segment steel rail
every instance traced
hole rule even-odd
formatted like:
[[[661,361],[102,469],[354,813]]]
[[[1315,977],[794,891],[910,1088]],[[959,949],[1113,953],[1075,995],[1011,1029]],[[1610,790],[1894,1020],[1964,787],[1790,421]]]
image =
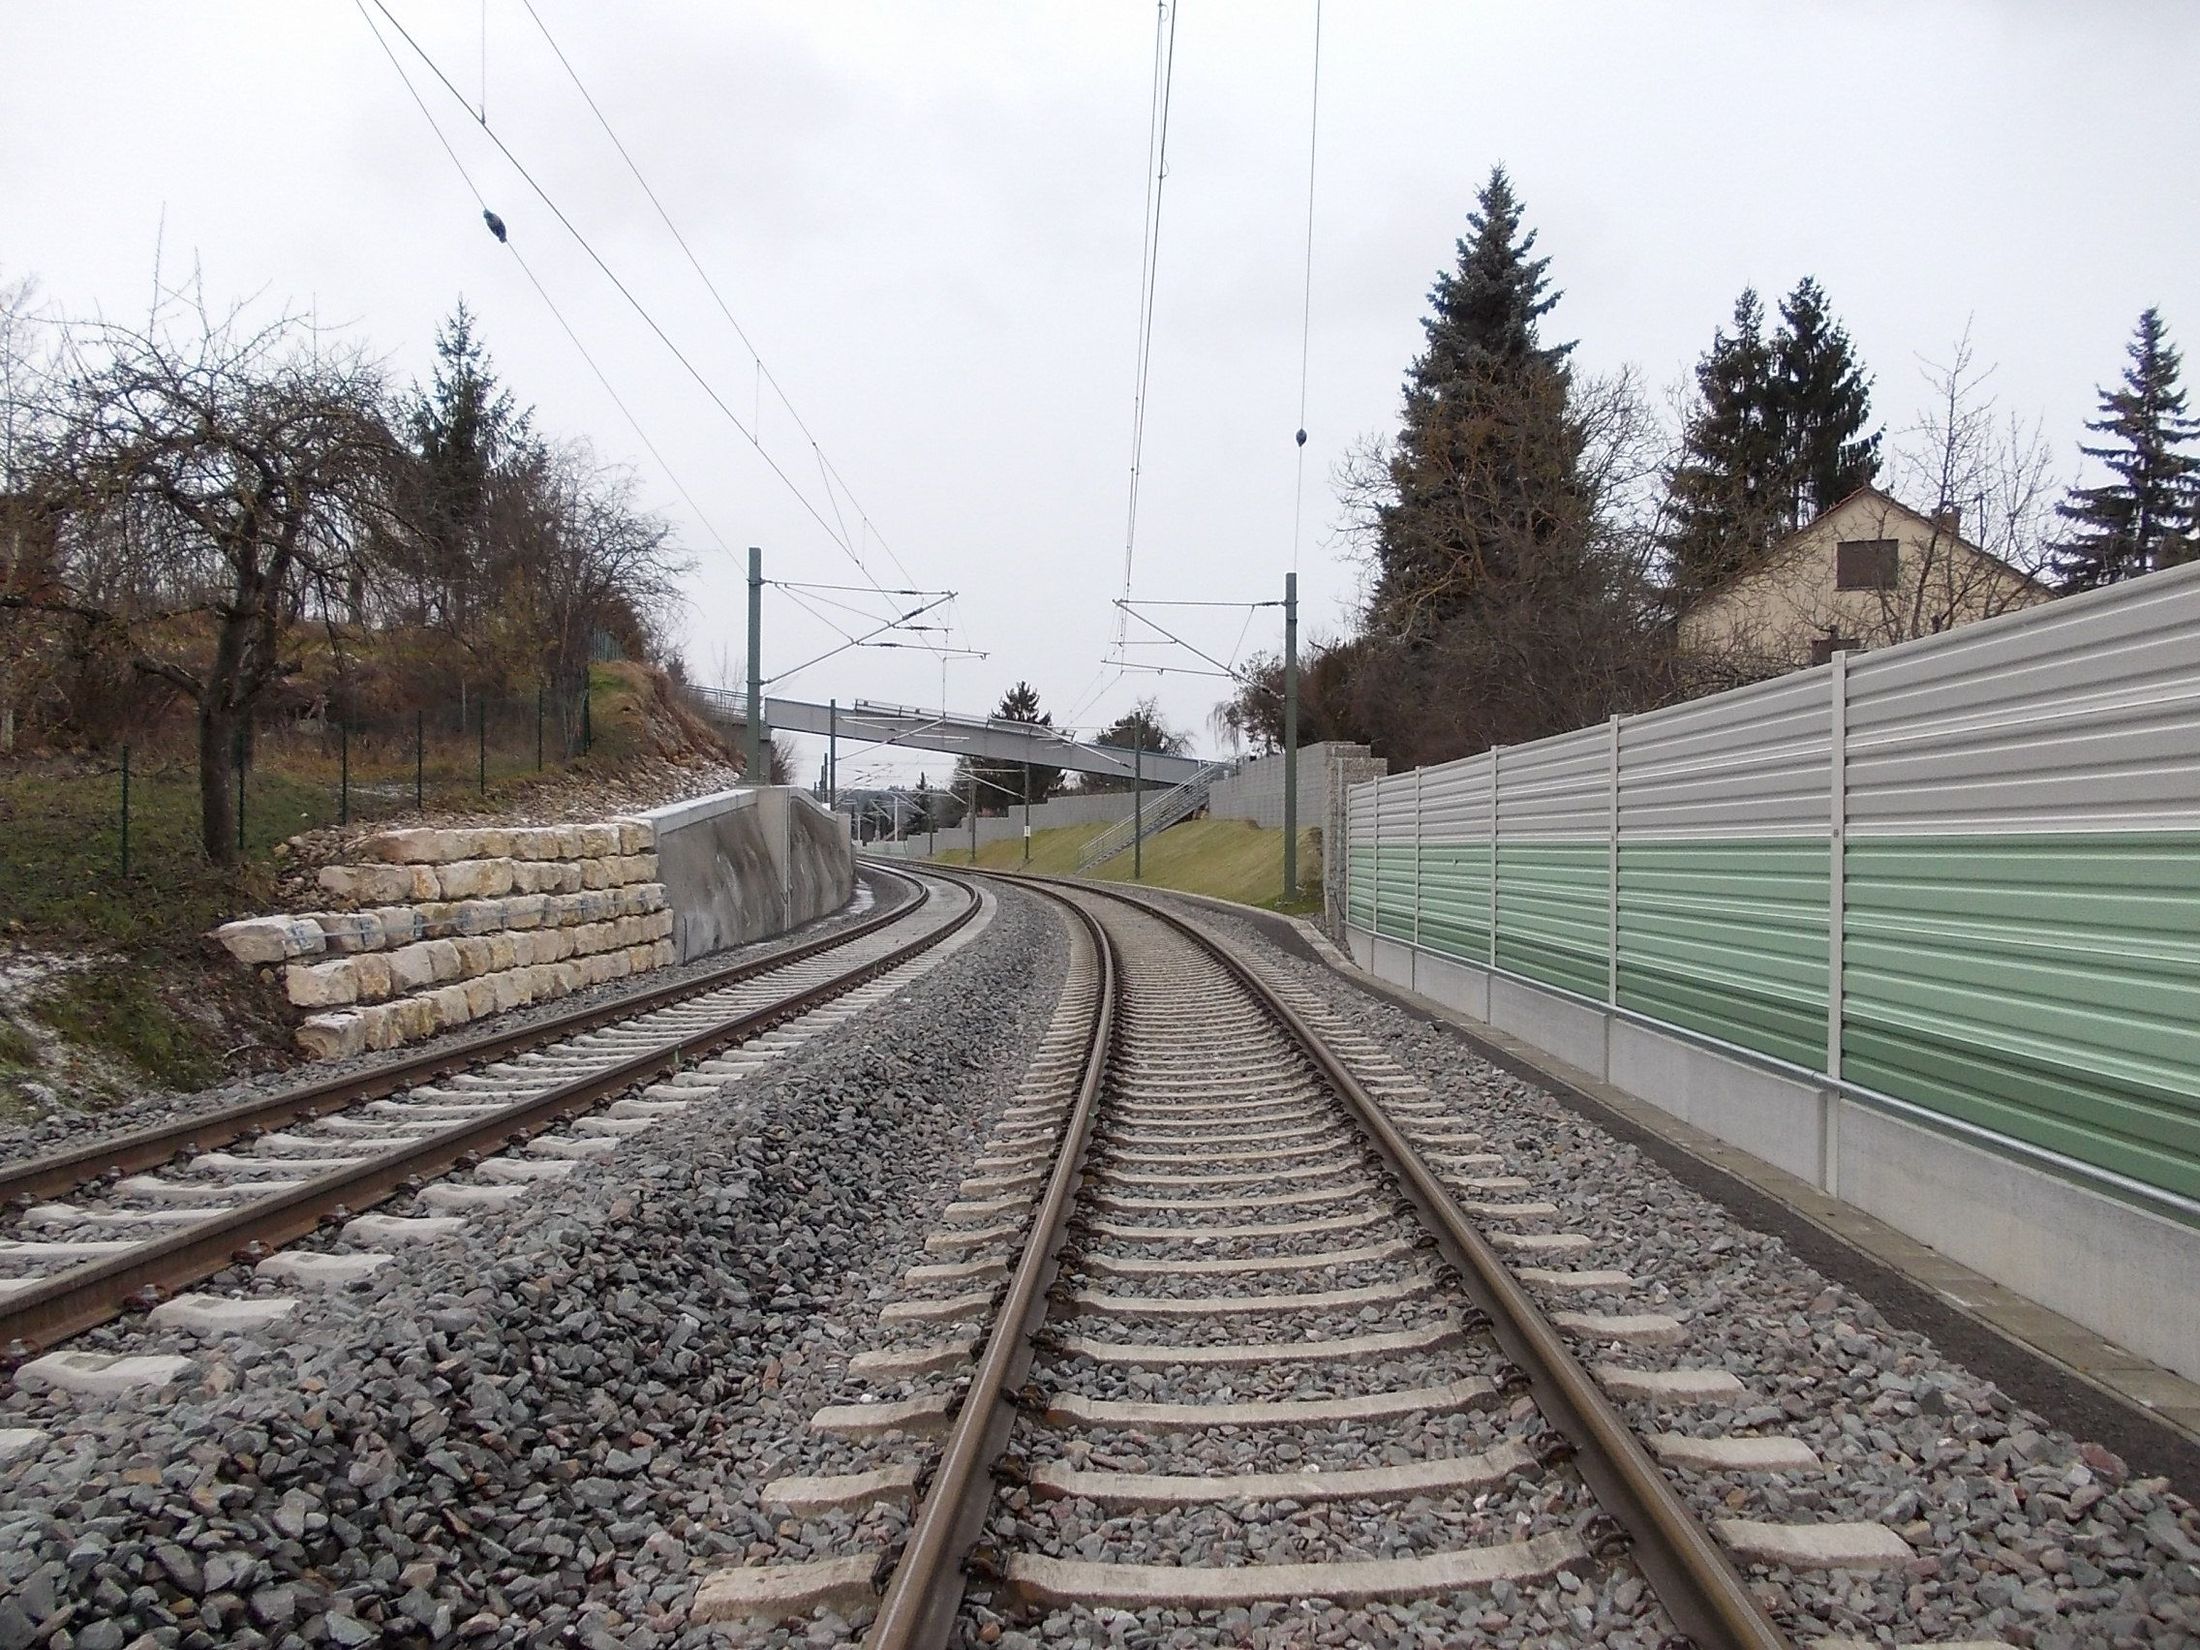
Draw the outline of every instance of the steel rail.
[[[551,1088],[489,1116],[458,1124],[404,1148],[322,1174],[286,1192],[252,1201],[229,1212],[98,1262],[80,1264],[0,1303],[0,1362],[9,1367],[138,1305],[151,1306],[167,1291],[211,1277],[233,1264],[255,1260],[325,1223],[335,1223],[468,1159],[500,1152],[637,1084],[644,1083],[816,1008],[937,945],[972,920],[980,907],[975,888],[949,877],[970,892],[969,904],[951,920],[841,974],[775,1002],[637,1054],[605,1070]]]
[[[1095,952],[1098,989],[1083,1073],[1044,1197],[1034,1216],[1020,1260],[1002,1295],[977,1365],[864,1643],[871,1650],[937,1650],[950,1640],[964,1591],[963,1565],[989,1514],[994,1491],[991,1469],[1004,1450],[1015,1413],[1014,1399],[1033,1360],[1033,1337],[1043,1320],[1094,1125],[1117,1009],[1117,961],[1112,941],[1096,917],[1066,899],[1060,902],[1081,919]]]
[[[845,945],[914,914],[930,897],[928,888],[903,872],[871,867],[913,885],[915,895],[862,922],[812,940],[678,981],[381,1065],[370,1071],[319,1080],[228,1108],[92,1142],[15,1165],[0,1165],[0,1211],[75,1190],[97,1180],[155,1166],[187,1150],[210,1149],[289,1122],[304,1122],[430,1080],[574,1036],[784,967]]]
[[[1793,1650],[1792,1642],[1765,1611],[1714,1537],[1689,1510],[1661,1469],[1506,1264],[1351,1070],[1282,998],[1223,944],[1174,912],[1114,889],[1016,873],[983,870],[977,874],[1033,888],[1076,910],[1062,890],[1104,898],[1154,918],[1215,960],[1288,1036],[1338,1096],[1382,1157],[1442,1255],[1484,1313],[1501,1348],[1525,1376],[1542,1414],[1575,1448],[1574,1463],[1605,1513],[1627,1534],[1632,1556],[1675,1625],[1702,1650]],[[881,1650],[933,1650],[947,1642],[944,1628],[937,1637],[878,1637],[867,1642]],[[898,1589],[916,1549],[916,1531],[893,1581]],[[945,1585],[940,1577],[910,1577],[908,1586],[936,1590]],[[1070,1156],[1064,1151],[1049,1198],[1065,1178]],[[988,1346],[989,1354],[1009,1323],[1005,1311]],[[1019,1327],[1012,1338],[1021,1347],[1030,1329]],[[936,1563],[940,1542],[926,1554]],[[960,1423],[950,1444],[964,1438]]]

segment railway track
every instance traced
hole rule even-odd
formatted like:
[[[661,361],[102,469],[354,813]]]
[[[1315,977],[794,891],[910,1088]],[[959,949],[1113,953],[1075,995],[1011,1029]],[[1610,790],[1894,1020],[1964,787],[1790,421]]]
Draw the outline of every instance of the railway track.
[[[1004,1620],[1044,1620],[1041,1639],[1107,1642],[1120,1612],[1163,1612],[1174,1625],[1239,1632],[1261,1612],[1325,1605],[1380,1612],[1418,1601],[1478,1600],[1426,1642],[1480,1641],[1493,1605],[1553,1586],[1583,1614],[1571,1629],[1632,1629],[1637,1643],[1762,1650],[1791,1643],[1603,1391],[1571,1345],[1656,1344],[1674,1326],[1653,1312],[1546,1311],[1536,1296],[1599,1301],[1633,1280],[1563,1267],[1567,1237],[1538,1230],[1555,1214],[1371,1043],[1179,918],[1135,899],[1065,885],[1044,889],[1073,912],[1081,951],[1049,1038],[941,1229],[847,1375],[871,1389],[814,1417],[814,1431],[883,1440],[884,1466],[768,1485],[764,1503],[810,1519],[904,1499],[914,1508],[900,1551],[722,1570],[703,1581],[695,1619],[763,1621],[876,1606],[866,1645],[895,1648],[990,1642]],[[1723,1373],[1680,1371],[1666,1379],[1679,1402]]]
[[[55,1350],[65,1341],[136,1308],[160,1324],[201,1333],[249,1329],[288,1313],[296,1297],[273,1289],[338,1285],[373,1273],[404,1243],[447,1235],[474,1209],[497,1207],[691,1104],[694,1094],[774,1058],[788,1045],[846,1017],[979,914],[979,894],[961,880],[876,872],[903,896],[866,920],[763,956],[406,1059],[0,1169],[8,1235],[0,1243],[0,1348],[20,1384],[152,1384],[170,1372],[156,1353],[148,1364]],[[236,1266],[245,1269],[238,1288],[178,1294]],[[412,1214],[368,1213],[391,1198],[410,1199]],[[300,1245],[326,1228],[342,1252]]]

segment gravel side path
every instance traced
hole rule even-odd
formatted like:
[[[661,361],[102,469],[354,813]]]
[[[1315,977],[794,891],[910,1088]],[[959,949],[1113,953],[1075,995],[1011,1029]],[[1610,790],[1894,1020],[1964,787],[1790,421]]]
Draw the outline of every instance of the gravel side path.
[[[1485,1136],[1485,1147],[1561,1208],[1560,1227],[1590,1234],[1595,1246],[1572,1264],[1628,1271],[1643,1287],[1600,1308],[1671,1313],[1687,1327],[1683,1345],[1618,1355],[1623,1363],[1725,1367],[1747,1388],[1741,1403],[1682,1409],[1621,1405],[1641,1431],[1739,1432],[1805,1439],[1827,1463],[1824,1473],[1758,1474],[1676,1471],[1675,1479],[1699,1515],[1804,1522],[1872,1519],[1901,1533],[1916,1555],[1906,1566],[1875,1573],[1748,1571],[1798,1640],[1837,1634],[1890,1645],[1945,1639],[1996,1639],[2030,1650],[2200,1646],[2200,1514],[2159,1478],[2139,1478],[2102,1446],[2070,1436],[1938,1351],[1927,1337],[1891,1326],[1866,1298],[1813,1270],[1778,1238],[1753,1230],[1684,1186],[1634,1147],[1589,1124],[1549,1094],[1472,1055],[1459,1040],[1359,991],[1328,968],[1287,954],[1250,922],[1180,905],[1196,921],[1347,1015]]]
[[[151,1402],[11,1397],[0,1403],[0,1428],[45,1425],[57,1436],[0,1469],[0,1650],[39,1642],[81,1650],[143,1646],[428,1644],[650,1646],[712,1638],[683,1624],[696,1576],[775,1538],[757,1491],[799,1448],[846,1355],[875,1334],[878,1303],[894,1296],[1051,1014],[1067,960],[1060,921],[1036,899],[1005,889],[990,931],[875,1012],[822,1036],[770,1069],[504,1212],[476,1217],[462,1235],[408,1253],[375,1288],[309,1300],[281,1330],[205,1346],[198,1379]]]
[[[306,1062],[282,1071],[244,1077],[187,1095],[158,1092],[91,1113],[64,1111],[0,1132],[0,1158],[18,1159],[73,1146],[83,1141],[225,1109],[311,1082],[365,1072],[440,1050],[469,1039],[615,1001],[824,936],[912,897],[902,883],[860,869],[858,891],[847,907],[787,933],[713,953],[642,976],[592,987],[555,1001],[526,1006],[402,1048],[321,1062]],[[867,883],[873,890],[868,899],[862,890]]]

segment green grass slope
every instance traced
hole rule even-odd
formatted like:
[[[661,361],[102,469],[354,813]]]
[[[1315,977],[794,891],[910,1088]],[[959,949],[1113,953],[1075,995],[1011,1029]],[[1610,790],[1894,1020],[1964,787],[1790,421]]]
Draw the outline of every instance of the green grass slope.
[[[1321,871],[1317,831],[1301,829],[1298,861],[1301,898],[1287,907],[1280,903],[1283,833],[1244,821],[1207,819],[1182,822],[1148,839],[1143,847],[1142,883],[1148,886],[1202,894],[1267,908],[1303,912],[1319,909]],[[1076,875],[1079,854],[1101,827],[1080,825],[1034,832],[1028,869],[1041,874]],[[1025,870],[1021,841],[1013,839],[986,845],[976,857],[979,868]],[[1132,881],[1133,853],[1128,849],[1090,872],[1097,880]],[[950,847],[943,833],[939,863],[970,863],[967,847]]]

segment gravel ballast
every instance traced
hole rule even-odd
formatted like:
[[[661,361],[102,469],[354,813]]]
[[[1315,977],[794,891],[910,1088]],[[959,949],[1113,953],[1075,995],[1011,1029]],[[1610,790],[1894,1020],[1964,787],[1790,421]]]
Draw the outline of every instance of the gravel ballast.
[[[837,1376],[848,1354],[874,1341],[879,1310],[921,1250],[1052,1011],[1067,957],[1059,918],[1033,898],[1008,890],[985,933],[893,998],[505,1211],[476,1215],[462,1235],[407,1250],[361,1290],[308,1297],[289,1321],[255,1335],[197,1345],[197,1376],[151,1400],[12,1395],[0,1403],[0,1428],[41,1427],[53,1435],[0,1469],[0,1650],[36,1643],[89,1647],[407,1643],[653,1645],[711,1637],[684,1620],[699,1575],[794,1545],[758,1500],[759,1487],[809,1451],[811,1414],[847,1394]]]

